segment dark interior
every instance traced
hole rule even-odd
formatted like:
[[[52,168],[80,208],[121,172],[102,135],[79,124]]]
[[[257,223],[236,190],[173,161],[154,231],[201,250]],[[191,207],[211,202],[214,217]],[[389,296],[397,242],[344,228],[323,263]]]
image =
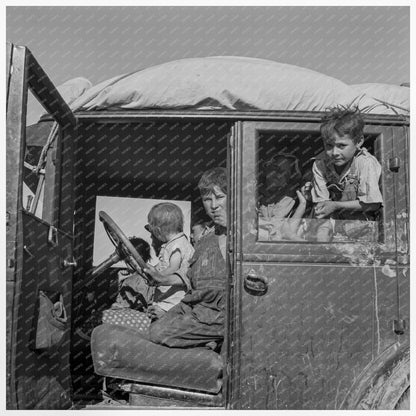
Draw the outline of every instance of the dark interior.
[[[299,167],[303,176],[310,177],[313,162],[312,158],[324,150],[322,140],[319,132],[275,131],[277,132],[259,132],[258,141],[259,145],[258,150],[257,161],[259,168],[268,160],[278,153],[288,154],[296,156],[299,161]],[[380,151],[380,145],[377,140],[377,136],[366,136],[365,141],[363,146],[379,160],[381,156]],[[259,177],[259,184],[264,183],[264,178]]]
[[[214,166],[226,166],[227,148],[227,138],[231,126],[229,122],[174,121],[158,122],[116,123],[112,122],[86,123],[80,124],[77,131],[75,154],[75,254],[78,265],[73,284],[73,332],[95,310],[105,309],[111,305],[117,292],[117,270],[110,269],[89,287],[89,273],[92,267],[96,196],[111,196],[192,201],[192,215],[203,215],[203,210],[197,186],[198,181],[203,171]],[[95,396],[102,387],[100,378],[94,374],[88,342],[73,335],[72,369],[75,396]],[[85,295],[93,288],[94,299],[93,303]]]

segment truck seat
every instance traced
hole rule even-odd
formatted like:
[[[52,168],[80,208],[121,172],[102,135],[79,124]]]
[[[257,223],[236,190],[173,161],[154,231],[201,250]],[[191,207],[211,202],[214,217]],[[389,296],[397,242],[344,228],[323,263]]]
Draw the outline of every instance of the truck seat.
[[[140,337],[139,333],[133,329],[111,324],[102,324],[93,330],[91,340],[91,349],[95,372],[102,376],[134,381],[147,384],[200,391],[213,394],[219,393],[222,386],[222,372],[223,364],[221,355],[207,348],[172,348],[160,345]]]

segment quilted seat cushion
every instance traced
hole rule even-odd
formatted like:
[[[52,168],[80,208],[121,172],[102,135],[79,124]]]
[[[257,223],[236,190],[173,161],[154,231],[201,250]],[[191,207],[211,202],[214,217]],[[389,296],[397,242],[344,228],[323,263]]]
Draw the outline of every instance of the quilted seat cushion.
[[[95,372],[99,375],[170,387],[182,388],[212,393],[218,393],[222,386],[222,371],[223,363],[220,355],[207,348],[172,348],[159,345],[140,337],[139,333],[135,329],[108,324],[102,324],[93,330],[91,340],[91,348]]]

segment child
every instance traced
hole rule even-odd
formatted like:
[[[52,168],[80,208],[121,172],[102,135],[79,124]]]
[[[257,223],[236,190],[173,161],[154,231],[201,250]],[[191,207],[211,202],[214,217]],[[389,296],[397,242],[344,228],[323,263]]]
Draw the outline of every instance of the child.
[[[212,221],[197,217],[193,221],[191,229],[191,243],[194,247],[197,244],[202,237],[211,232],[214,231],[214,226]]]
[[[283,218],[291,216],[297,198],[296,190],[300,188],[301,173],[299,167],[299,162],[295,155],[283,153],[278,153],[271,159],[264,164],[264,177],[265,177],[263,189],[260,196],[260,214],[263,218],[268,219],[275,217]]]
[[[302,218],[305,212],[307,202],[304,191],[300,189],[302,175],[299,166],[299,162],[296,156],[284,153],[278,153],[271,159],[265,163],[264,169],[265,183],[260,197],[259,218],[259,238],[269,240],[280,240],[303,241],[303,237],[299,233]]]
[[[153,206],[148,215],[148,223],[144,228],[152,234],[152,242],[161,247],[158,256],[159,262],[155,267],[162,279],[156,287],[152,282],[148,282],[144,277],[136,273],[126,278],[123,282],[116,302],[111,308],[103,312],[103,322],[130,326],[137,329],[142,329],[150,324],[149,317],[154,320],[159,318],[170,309],[181,301],[189,286],[186,275],[189,267],[189,263],[194,253],[194,249],[183,232],[183,215],[181,209],[173,203],[161,203]],[[163,284],[163,276],[178,275],[184,282],[184,286]]]
[[[324,152],[317,156],[312,170],[313,174],[312,187],[312,199],[315,205],[314,210],[314,216],[318,219],[326,219],[318,228],[316,237],[317,241],[330,241],[334,231],[333,220],[374,220],[377,212],[381,206],[383,201],[379,186],[379,181],[381,173],[381,167],[377,159],[368,152],[362,145],[364,141],[363,131],[364,127],[364,122],[358,110],[335,108],[324,119],[320,129],[324,145]]]
[[[194,249],[183,232],[183,215],[181,209],[176,205],[172,203],[161,203],[152,207],[148,215],[148,223],[145,228],[151,233],[153,237],[162,242],[159,255],[159,262],[155,267],[161,277],[175,274],[181,277],[184,282],[184,286],[172,286],[159,283],[154,292],[153,301],[153,305],[149,308],[149,312],[152,318],[157,319],[179,302],[185,295],[187,288],[187,280],[186,276],[189,266],[190,261],[194,253]]]

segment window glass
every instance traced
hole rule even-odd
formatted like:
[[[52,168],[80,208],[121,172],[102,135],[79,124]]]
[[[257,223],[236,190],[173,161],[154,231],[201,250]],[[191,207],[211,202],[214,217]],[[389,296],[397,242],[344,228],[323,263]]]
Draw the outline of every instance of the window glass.
[[[26,142],[23,177],[23,186],[22,190],[23,194],[23,208],[40,218],[43,218],[44,188],[45,170],[47,153],[43,152],[44,147],[48,141],[53,137],[53,121],[41,120],[42,115],[46,114],[42,106],[29,89],[28,94],[26,129]],[[56,141],[56,134],[54,138]]]
[[[339,167],[334,167],[334,160],[329,158],[318,132],[258,132],[257,175],[258,241],[290,241],[323,243],[352,242],[356,241],[365,242],[378,241],[382,202],[382,195],[379,183],[381,167],[374,155],[376,138],[367,138],[362,149],[356,151],[350,162]],[[362,201],[379,201],[370,204]],[[358,203],[359,208],[353,207]]]

